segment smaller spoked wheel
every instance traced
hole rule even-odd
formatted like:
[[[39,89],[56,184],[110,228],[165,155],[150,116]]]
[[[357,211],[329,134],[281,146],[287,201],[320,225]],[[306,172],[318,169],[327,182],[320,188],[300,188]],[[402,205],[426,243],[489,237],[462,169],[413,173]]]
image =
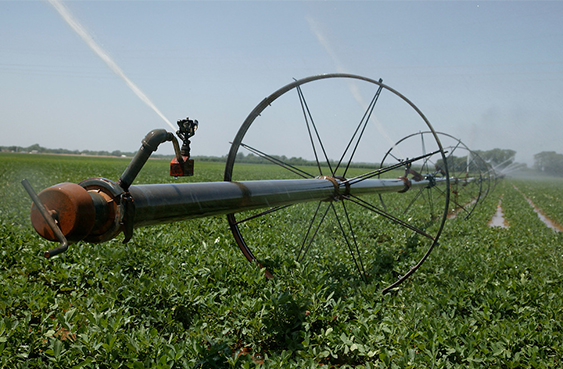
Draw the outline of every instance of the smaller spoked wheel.
[[[446,156],[446,160],[436,155],[427,155],[427,142],[433,139],[434,133],[430,131],[423,131],[411,134],[398,141],[386,154],[381,163],[382,167],[389,165],[389,162],[401,162],[407,159],[404,155],[406,148],[413,150],[420,149],[420,155],[424,155],[426,159],[417,166],[413,165],[405,171],[404,177],[408,178],[411,184],[416,184],[418,179],[430,177],[437,181],[443,181],[445,176],[444,167],[448,169],[450,184],[450,193],[448,217],[462,216],[467,219],[472,213],[478,204],[487,194],[490,186],[487,165],[476,153],[472,151],[460,140],[448,134],[440,132],[436,133],[440,140]],[[446,196],[443,186],[419,186],[417,190],[411,192],[406,196],[411,198],[406,204],[388,200],[385,195],[380,195],[382,205],[389,211],[399,213],[409,213],[412,207],[418,206],[430,209],[429,217],[436,217],[435,208],[436,204],[440,204]],[[438,206],[439,211],[442,206]]]
[[[304,181],[322,178],[335,184],[337,196],[230,214],[226,217],[236,241],[247,259],[265,268],[269,277],[297,264],[316,274],[327,283],[356,275],[359,282],[374,282],[386,287],[384,293],[401,283],[419,267],[437,243],[447,215],[449,194],[446,156],[439,140],[426,118],[415,105],[398,92],[376,80],[350,74],[328,74],[297,80],[278,90],[258,104],[243,123],[232,143],[227,159],[224,181],[233,181],[298,179]],[[408,180],[398,179],[405,176],[405,172],[418,169],[426,175],[425,186],[440,194],[425,198],[426,203],[408,205],[417,192],[408,186]],[[428,131],[424,149],[406,147],[391,154],[388,148],[413,131]],[[431,161],[444,161],[442,172],[436,174],[426,169]],[[389,201],[398,201],[403,212],[394,211]],[[354,191],[369,182],[370,192]],[[382,203],[380,195],[383,191],[387,202]],[[380,162],[385,155],[394,159]]]

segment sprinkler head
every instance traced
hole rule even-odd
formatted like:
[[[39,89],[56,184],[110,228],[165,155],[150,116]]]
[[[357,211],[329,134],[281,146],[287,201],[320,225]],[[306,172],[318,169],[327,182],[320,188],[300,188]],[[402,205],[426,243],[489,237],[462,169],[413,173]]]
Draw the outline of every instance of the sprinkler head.
[[[198,120],[191,120],[187,117],[188,118],[181,120],[176,121],[180,129],[176,133],[183,143],[181,150],[182,152],[182,156],[190,157],[190,142],[189,138],[195,135],[195,133],[198,127]]]
[[[178,137],[182,140],[181,155],[171,160],[170,167],[170,175],[175,177],[186,176],[193,176],[194,170],[194,161],[190,157],[190,142],[189,138],[195,135],[195,133],[198,127],[198,121],[187,118],[186,119],[178,120],[177,122],[179,129],[176,133]]]

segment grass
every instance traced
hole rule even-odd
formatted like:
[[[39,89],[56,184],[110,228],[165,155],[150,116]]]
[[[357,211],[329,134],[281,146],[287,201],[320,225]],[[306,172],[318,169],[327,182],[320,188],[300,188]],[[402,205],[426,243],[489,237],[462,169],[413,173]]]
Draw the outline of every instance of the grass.
[[[266,247],[289,230],[290,222],[281,222],[257,242],[276,265],[277,279],[266,280],[262,271],[248,263],[235,245],[224,217],[213,217],[139,229],[125,246],[119,239],[96,245],[81,243],[72,246],[67,253],[47,261],[41,253],[54,245],[38,238],[28,221],[30,201],[18,181],[28,177],[36,191],[62,181],[77,182],[97,175],[116,180],[129,162],[122,159],[0,154],[0,322],[0,367],[13,368],[39,367],[66,368],[203,368],[244,367],[292,368],[345,367],[364,368],[387,367],[403,368],[442,367],[557,368],[563,359],[563,236],[545,227],[509,179],[502,181],[467,221],[460,218],[448,220],[438,247],[420,270],[394,293],[381,295],[381,281],[375,279],[366,284],[353,275],[338,272],[338,260],[322,257],[295,264],[282,248]],[[383,254],[378,247],[371,248],[371,257],[401,270],[425,250],[414,247],[403,264],[396,262],[405,238],[397,232],[386,244],[398,246]],[[150,160],[135,183],[163,183],[176,181],[167,176],[167,161]],[[195,181],[221,181],[223,168],[218,163],[196,163]],[[501,195],[509,229],[487,227]],[[531,181],[516,183],[529,196],[543,197],[545,184]],[[562,181],[552,181],[549,196],[563,201]],[[244,169],[259,179],[267,166],[248,166]]]

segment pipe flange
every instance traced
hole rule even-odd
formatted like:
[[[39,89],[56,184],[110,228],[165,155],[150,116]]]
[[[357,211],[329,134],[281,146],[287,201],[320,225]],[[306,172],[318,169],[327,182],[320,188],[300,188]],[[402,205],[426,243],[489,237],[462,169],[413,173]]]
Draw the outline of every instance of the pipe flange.
[[[318,179],[324,179],[329,181],[333,184],[334,188],[334,195],[332,199],[329,200],[332,201],[336,200],[336,201],[340,200],[345,196],[349,195],[350,189],[350,185],[346,180],[344,177],[319,176]],[[345,189],[344,193],[339,192],[341,188],[340,186],[342,182],[345,183]]]
[[[103,224],[99,224],[96,228],[92,230],[88,236],[83,239],[87,242],[96,243],[108,241],[118,235],[122,230],[122,224],[124,220],[125,211],[122,199],[124,192],[122,188],[113,181],[103,178],[91,178],[78,183],[89,192],[99,194],[106,202],[105,206],[107,210],[107,219]]]
[[[349,196],[350,192],[350,183],[345,177],[337,176],[333,178],[337,179],[335,180],[342,181],[338,184],[339,188],[338,189],[340,197]],[[345,187],[344,191],[345,192],[341,194],[340,191],[340,184],[341,184],[343,183]]]

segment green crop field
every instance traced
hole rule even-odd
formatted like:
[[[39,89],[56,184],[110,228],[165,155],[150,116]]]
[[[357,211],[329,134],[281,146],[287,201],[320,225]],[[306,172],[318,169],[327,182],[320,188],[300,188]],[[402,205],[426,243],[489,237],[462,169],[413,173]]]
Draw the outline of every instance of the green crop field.
[[[300,264],[291,257],[296,245],[292,235],[306,209],[296,206],[271,218],[276,221],[247,229],[260,258],[277,276],[271,280],[265,278],[264,271],[245,260],[232,237],[225,217],[212,217],[137,229],[130,243],[122,244],[123,236],[101,244],[76,243],[64,254],[46,260],[42,252],[57,245],[41,239],[32,228],[28,217],[31,202],[19,181],[26,177],[37,191],[60,182],[77,182],[94,176],[117,180],[128,163],[128,159],[18,154],[0,154],[0,368],[247,368],[259,366],[267,368],[371,368],[382,367],[407,368],[557,368],[563,366],[563,235],[545,227],[524,197],[523,193],[556,222],[563,223],[563,180],[501,180],[467,221],[460,216],[447,221],[438,246],[418,271],[395,291],[382,295],[381,289],[419,260],[426,248],[378,219],[351,212],[350,216],[373,235],[373,243],[361,245],[370,277],[366,284],[355,272],[338,245],[331,241],[331,228],[325,227],[316,247]],[[169,178],[167,160],[149,160],[134,183],[169,183],[186,180]],[[196,162],[194,182],[222,181],[223,164],[210,162]],[[274,178],[275,166],[240,164],[236,174],[249,179]],[[492,228],[487,226],[500,200],[509,228]]]

